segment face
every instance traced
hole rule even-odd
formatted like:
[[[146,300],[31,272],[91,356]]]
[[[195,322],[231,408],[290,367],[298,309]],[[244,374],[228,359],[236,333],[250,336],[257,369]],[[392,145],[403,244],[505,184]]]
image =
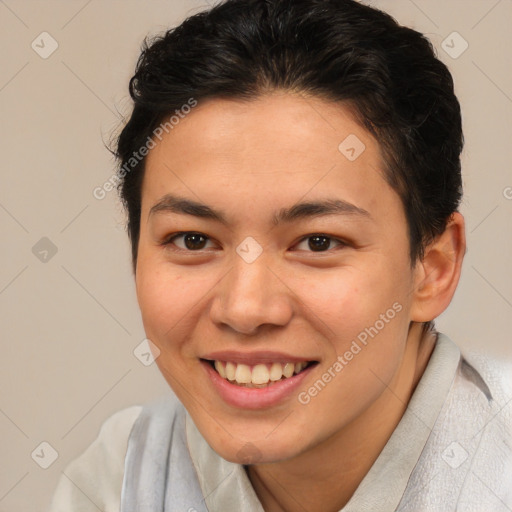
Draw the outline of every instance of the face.
[[[383,164],[376,140],[354,121],[345,106],[289,93],[276,93],[247,102],[215,99],[200,104],[156,144],[147,157],[142,194],[141,230],[136,271],[137,293],[147,337],[160,349],[157,365],[209,444],[224,458],[237,462],[247,461],[253,451],[263,463],[287,459],[313,449],[361,417],[375,404],[402,364],[409,326],[413,281],[405,216],[399,197],[383,178]]]

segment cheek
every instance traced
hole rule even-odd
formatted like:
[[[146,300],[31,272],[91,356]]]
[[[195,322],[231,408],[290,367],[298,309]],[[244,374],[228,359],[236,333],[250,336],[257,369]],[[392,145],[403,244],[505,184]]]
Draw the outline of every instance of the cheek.
[[[340,427],[340,411],[342,411],[343,422],[348,422],[356,417],[381,395],[397,371],[405,349],[408,327],[407,281],[399,276],[397,271],[393,274],[382,274],[383,267],[373,265],[374,273],[367,269],[344,269],[315,282],[302,297],[306,310],[311,310],[308,316],[316,331],[323,331],[330,345],[325,355],[321,380],[328,383],[320,393],[317,388],[303,389],[301,397],[307,403],[308,417],[323,417],[326,430],[334,432]]]
[[[199,278],[190,278],[177,273],[170,265],[166,265],[146,259],[141,259],[137,269],[136,284],[137,294],[146,336],[158,347],[159,352],[156,363],[163,376],[180,399],[190,407],[188,395],[200,396],[201,392],[190,379],[190,372],[197,369],[197,361],[188,342],[199,321],[199,314],[201,306],[201,300],[205,295],[205,290],[212,288]],[[188,390],[184,395],[183,389]]]
[[[169,265],[163,265],[148,258],[142,258],[137,266],[136,284],[137,296],[145,329],[149,338],[160,346],[168,345],[170,339],[179,339],[178,333],[192,320],[205,293],[211,286],[206,280],[199,277],[190,279],[186,274],[180,273]]]
[[[300,300],[305,306],[305,310],[314,313],[307,316],[317,319],[318,328],[337,344],[349,342],[377,322],[377,327],[382,327],[382,322],[391,319],[391,321],[385,323],[386,329],[393,323],[402,322],[403,312],[407,310],[408,288],[406,273],[395,269],[392,273],[375,259],[368,265],[341,268],[310,280],[306,278],[290,288],[301,290]],[[384,320],[380,319],[384,314]]]

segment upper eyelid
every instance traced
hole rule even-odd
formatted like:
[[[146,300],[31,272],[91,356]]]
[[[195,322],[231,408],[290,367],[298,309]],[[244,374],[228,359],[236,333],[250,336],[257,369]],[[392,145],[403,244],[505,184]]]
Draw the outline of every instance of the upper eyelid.
[[[293,247],[305,241],[309,238],[317,236],[327,238],[342,245],[348,245],[348,242],[344,240],[334,236],[326,234],[320,233],[313,233],[302,237],[296,242],[293,245]],[[322,252],[328,252],[326,251],[319,251]],[[310,251],[313,252],[315,251]]]
[[[203,236],[209,241],[213,242],[218,244],[218,242],[210,236],[205,233],[197,231],[181,231],[172,234],[164,238],[162,245],[170,244],[175,238],[189,234],[195,234]],[[346,241],[335,236],[324,233],[311,233],[303,236],[291,245],[293,247],[305,241],[309,238],[316,236],[325,237],[337,242],[342,245],[348,245],[347,241]]]
[[[160,244],[164,246],[169,245],[173,242],[173,240],[181,236],[184,236],[190,234],[195,234],[203,236],[209,241],[213,243],[218,244],[215,239],[204,233],[196,231],[180,231],[182,232],[177,232],[165,237]],[[200,252],[200,250],[194,251],[190,250],[186,250],[188,252]],[[177,248],[180,250],[185,250],[179,247]]]

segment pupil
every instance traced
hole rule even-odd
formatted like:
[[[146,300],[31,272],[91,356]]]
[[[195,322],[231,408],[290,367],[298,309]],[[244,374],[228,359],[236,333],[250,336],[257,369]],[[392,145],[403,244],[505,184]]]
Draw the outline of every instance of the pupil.
[[[328,250],[330,245],[330,240],[328,237],[324,236],[313,236],[309,238],[308,243],[310,249],[314,251],[321,251]]]
[[[184,236],[184,241],[187,248],[193,250],[201,249],[205,246],[206,242],[206,237],[202,235],[198,234],[188,234]]]

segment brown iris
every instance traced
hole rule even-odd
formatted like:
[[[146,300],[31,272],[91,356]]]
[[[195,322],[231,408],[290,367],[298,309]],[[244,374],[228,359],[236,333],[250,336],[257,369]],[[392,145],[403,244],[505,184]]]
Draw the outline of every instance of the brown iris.
[[[324,251],[329,249],[331,241],[330,237],[320,235],[317,235],[309,237],[308,242],[309,248],[313,251]]]
[[[201,234],[194,233],[190,233],[183,236],[185,246],[191,250],[199,250],[205,247],[207,241],[207,237]]]

